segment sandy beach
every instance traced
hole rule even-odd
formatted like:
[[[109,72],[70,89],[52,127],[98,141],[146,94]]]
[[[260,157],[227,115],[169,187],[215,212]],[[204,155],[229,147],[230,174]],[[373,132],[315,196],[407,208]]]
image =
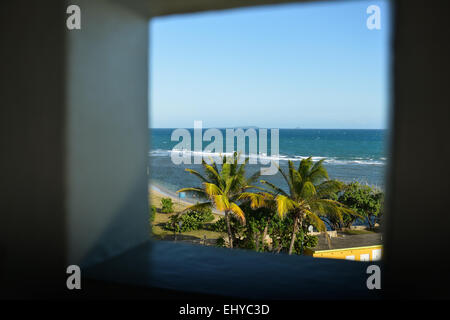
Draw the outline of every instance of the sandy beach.
[[[152,237],[159,240],[189,242],[189,243],[205,245],[215,245],[216,241],[219,237],[225,237],[226,235],[221,233],[203,228],[196,230],[184,232],[176,235],[171,231],[167,231],[164,226],[169,220],[171,216],[176,215],[194,203],[193,201],[179,199],[176,193],[167,190],[156,184],[149,184],[149,198],[150,204],[155,206],[157,210],[155,216],[154,220],[152,223]],[[161,198],[172,198],[174,213],[161,213]],[[214,209],[213,208],[214,220],[209,223],[212,223],[218,220],[223,214]]]
[[[159,203],[160,199],[164,197],[168,197],[172,199],[174,203],[177,208],[176,209],[180,211],[196,203],[194,200],[188,199],[180,199],[176,193],[168,190],[155,183],[149,183],[149,187],[150,201],[153,202]],[[213,208],[212,210],[214,214],[224,215],[223,213]]]

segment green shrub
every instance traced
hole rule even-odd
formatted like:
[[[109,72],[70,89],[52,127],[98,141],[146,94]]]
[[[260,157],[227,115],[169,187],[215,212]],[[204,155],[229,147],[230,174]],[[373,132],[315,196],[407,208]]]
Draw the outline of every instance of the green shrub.
[[[305,232],[299,231],[296,235],[296,239],[294,243],[294,252],[299,255],[303,254],[305,248],[314,248],[318,243],[318,237],[314,235],[310,235]]]
[[[183,232],[182,228],[182,226],[183,228],[181,215],[177,214],[177,215],[171,215],[168,222],[163,225],[164,229],[174,232]]]
[[[199,210],[190,210],[183,214],[175,215],[171,216],[169,221],[163,226],[167,230],[177,232],[184,232],[197,230],[201,228],[205,222],[211,221],[214,217],[210,208]]]
[[[194,210],[190,210],[185,213],[185,214],[190,216],[194,218],[199,222],[202,223],[209,222],[213,220],[214,220],[214,216],[210,207],[205,207],[203,208],[199,208]]]
[[[153,222],[155,218],[156,212],[156,207],[152,205],[150,208],[150,222]]]
[[[213,220],[214,220],[214,215],[213,215],[211,207],[207,207],[203,208],[194,210],[198,213],[200,221],[205,222],[209,222]]]
[[[214,223],[210,227],[212,231],[221,232],[227,232],[226,222],[224,218],[222,217],[221,217]]]
[[[230,226],[234,235],[240,234],[245,228],[245,225],[243,225],[239,218],[233,215],[230,215]],[[211,224],[210,228],[212,231],[221,232],[227,232],[227,228],[225,218],[221,216],[215,223]]]
[[[283,220],[273,211],[267,208],[252,209],[245,203],[242,207],[246,215],[246,223],[244,235],[244,239],[235,242],[237,247],[244,249],[263,251],[268,251],[276,253],[284,253],[288,251],[290,244],[292,235],[293,223],[292,215],[287,214]],[[305,248],[312,248],[316,246],[318,241],[318,236],[308,235],[306,226],[313,224],[307,217],[303,222],[302,226],[296,234],[296,239],[294,243],[294,249],[293,253],[298,254],[302,254]],[[273,240],[271,245],[265,244],[263,239],[264,231],[267,226],[267,235]]]
[[[370,229],[374,229],[374,224],[380,220],[382,213],[382,208],[384,200],[384,193],[376,187],[372,187],[368,185],[363,185],[357,182],[354,182],[347,185],[343,193],[339,196],[338,201],[357,212],[367,223]],[[353,217],[344,216],[344,227],[349,228],[357,219]]]
[[[216,241],[216,244],[214,244],[218,247],[226,247],[226,243],[224,238],[223,237],[219,237]]]
[[[160,210],[164,213],[172,213],[173,211],[173,203],[171,198],[163,198],[161,199],[161,203],[162,209]]]
[[[304,238],[303,243],[304,247],[311,248],[313,248],[317,246],[318,242],[318,236],[306,234]]]

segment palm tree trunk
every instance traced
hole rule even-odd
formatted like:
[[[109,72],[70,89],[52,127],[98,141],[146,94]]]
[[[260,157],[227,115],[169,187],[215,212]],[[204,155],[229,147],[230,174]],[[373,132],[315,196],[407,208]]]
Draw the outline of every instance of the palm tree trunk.
[[[265,244],[264,243],[265,239],[267,235],[268,230],[268,226],[270,222],[270,217],[267,221],[267,223],[264,229],[262,239],[262,250],[264,251]]]
[[[276,251],[277,254],[280,253],[280,252],[282,248],[282,243],[280,243]]]
[[[367,219],[369,226],[369,230],[374,230],[374,224],[372,223],[372,219],[370,218],[373,218],[369,215],[367,218]]]
[[[225,211],[225,218],[227,226],[227,231],[228,235],[229,243],[230,248],[233,248],[233,238],[231,228],[229,215],[228,211]]]
[[[258,251],[259,251],[260,241],[260,233],[257,233],[255,241],[255,247],[256,245],[255,250]]]
[[[296,237],[297,229],[298,220],[298,216],[296,215],[295,214],[294,221],[293,230],[291,240],[289,249],[288,254],[291,255],[293,250]]]

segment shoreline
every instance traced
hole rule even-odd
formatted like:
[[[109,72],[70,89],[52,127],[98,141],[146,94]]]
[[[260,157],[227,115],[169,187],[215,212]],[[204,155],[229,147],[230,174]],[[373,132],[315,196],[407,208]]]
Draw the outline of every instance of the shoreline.
[[[167,197],[171,198],[173,202],[181,204],[188,206],[194,205],[197,202],[190,198],[180,199],[175,192],[170,191],[158,184],[153,182],[149,182],[148,187],[149,193],[153,192],[161,196],[162,197]],[[212,212],[216,214],[223,215],[225,215],[223,213],[219,211],[214,208],[212,208]]]

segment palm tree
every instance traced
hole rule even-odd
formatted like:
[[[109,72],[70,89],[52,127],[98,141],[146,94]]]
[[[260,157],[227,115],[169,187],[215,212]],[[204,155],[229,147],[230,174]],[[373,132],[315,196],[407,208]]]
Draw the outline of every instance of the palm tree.
[[[202,187],[182,188],[176,192],[192,192],[199,196],[207,199],[207,201],[189,207],[184,210],[193,210],[207,206],[213,206],[218,210],[224,212],[229,242],[229,246],[233,249],[233,235],[230,223],[230,215],[232,214],[238,217],[243,224],[245,224],[245,215],[243,211],[237,203],[240,193],[252,188],[259,188],[251,185],[252,182],[256,181],[260,174],[258,171],[248,179],[245,176],[245,167],[248,162],[248,158],[239,166],[238,161],[239,157],[235,151],[230,160],[223,156],[223,163],[220,169],[211,157],[209,164],[203,160],[202,163],[205,173],[205,175],[200,174],[199,172],[191,169],[184,170],[194,175],[202,181]]]
[[[261,238],[257,237],[255,247],[256,252],[260,250],[264,251],[265,241],[270,223],[276,210],[276,204],[273,194],[262,189],[264,191],[256,192],[243,192],[239,194],[238,199],[239,200],[247,202],[250,206],[250,208],[254,210],[262,208],[268,209],[264,212],[265,226],[262,233]]]
[[[326,226],[320,217],[333,216],[341,220],[344,212],[352,215],[357,214],[337,201],[326,198],[342,189],[343,185],[340,181],[329,180],[328,174],[323,165],[324,158],[314,164],[311,158],[301,160],[297,170],[292,161],[288,162],[289,169],[287,174],[278,166],[278,170],[288,185],[289,191],[286,191],[265,180],[260,181],[270,187],[271,192],[252,195],[248,193],[241,196],[241,198],[249,198],[252,202],[252,206],[263,206],[267,203],[264,199],[269,200],[269,204],[272,199],[275,201],[278,215],[283,218],[290,212],[293,216],[294,221],[289,249],[289,254],[292,254],[298,228],[302,226],[304,220],[307,216],[319,232],[326,232]]]

